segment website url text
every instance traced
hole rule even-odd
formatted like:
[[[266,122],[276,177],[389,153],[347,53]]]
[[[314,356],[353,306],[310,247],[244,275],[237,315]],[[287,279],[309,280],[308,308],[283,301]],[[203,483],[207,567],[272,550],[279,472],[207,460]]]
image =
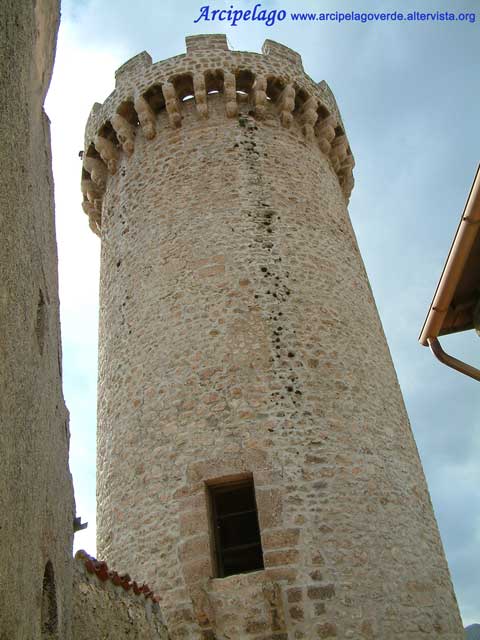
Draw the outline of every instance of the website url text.
[[[232,4],[229,9],[213,9],[208,5],[201,7],[199,15],[194,21],[195,25],[201,21],[210,22],[226,22],[233,27],[245,22],[262,22],[267,26],[272,26],[278,22],[289,20],[295,22],[359,22],[363,23],[372,22],[453,22],[457,21],[472,23],[476,23],[476,14],[472,12],[437,11],[433,12],[413,11],[406,13],[398,11],[388,12],[361,12],[352,10],[347,12],[336,11],[332,12],[288,12],[282,9],[269,10],[262,8],[262,4],[256,4],[253,9],[235,9]]]

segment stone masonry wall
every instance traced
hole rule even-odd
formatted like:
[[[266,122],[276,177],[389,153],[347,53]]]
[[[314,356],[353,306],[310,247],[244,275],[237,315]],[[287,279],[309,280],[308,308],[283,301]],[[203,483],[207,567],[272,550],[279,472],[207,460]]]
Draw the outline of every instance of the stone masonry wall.
[[[0,130],[1,168],[0,195],[0,447],[1,455],[0,494],[0,639],[5,640],[70,639],[70,620],[72,565],[71,557],[74,510],[72,483],[68,467],[68,417],[61,391],[61,359],[57,270],[49,128],[49,122],[43,110],[43,102],[51,76],[59,16],[59,3],[55,0],[3,0],[0,4],[0,77],[1,81],[0,108],[2,123]]]
[[[422,469],[389,353],[347,211],[354,162],[333,97],[325,83],[315,84],[303,71],[299,55],[268,40],[262,55],[228,51],[224,36],[197,36],[187,39],[187,54],[153,65],[147,53],[135,57],[117,72],[117,88],[103,105],[95,105],[87,126],[82,186],[85,210],[102,242],[98,430],[98,544],[101,555],[121,570],[129,568],[161,594],[171,638],[266,639],[338,638],[392,640],[461,639],[463,631]],[[265,564],[265,570],[221,579],[215,577],[205,482],[238,477],[253,473]]]
[[[165,627],[157,600],[151,592],[131,581],[128,576],[119,576],[116,572],[108,570],[105,563],[99,563],[80,550],[76,555],[74,566],[73,615],[73,640],[89,640],[124,639],[133,640],[168,640],[168,634]]]

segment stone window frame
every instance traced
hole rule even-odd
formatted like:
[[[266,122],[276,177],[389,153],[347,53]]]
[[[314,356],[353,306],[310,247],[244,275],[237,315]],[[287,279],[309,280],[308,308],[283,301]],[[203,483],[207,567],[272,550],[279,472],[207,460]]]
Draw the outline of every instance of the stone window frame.
[[[208,512],[212,557],[212,566],[215,578],[221,578],[264,570],[265,565],[258,510],[253,474],[246,473],[215,480],[206,481]],[[254,541],[225,548],[220,538],[220,527],[219,520],[226,520],[253,513],[255,517],[256,535]],[[248,509],[222,515],[218,514],[218,506],[217,497],[230,491],[240,490],[251,489],[254,507]],[[247,563],[243,571],[228,571],[225,566],[224,554],[227,549],[231,552],[240,550],[241,548],[250,549],[255,547],[259,548],[261,561],[256,564]]]

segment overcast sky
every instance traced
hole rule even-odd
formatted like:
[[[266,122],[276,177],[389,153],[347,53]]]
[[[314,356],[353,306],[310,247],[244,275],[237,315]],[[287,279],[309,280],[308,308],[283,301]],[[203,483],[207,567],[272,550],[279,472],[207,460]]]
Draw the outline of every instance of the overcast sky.
[[[480,12],[473,0],[300,0],[264,1],[262,7],[299,11],[356,10],[471,10],[477,7],[477,22],[409,23],[300,23],[286,20],[271,27],[247,22],[232,28],[225,23],[193,22],[209,0],[114,0],[64,0],[55,69],[45,108],[51,120],[59,261],[65,397],[71,416],[71,460],[78,514],[90,522],[87,530],[76,534],[76,546],[95,553],[95,438],[99,239],[91,232],[81,207],[79,150],[83,148],[83,129],[93,102],[102,102],[114,87],[114,72],[125,60],[146,49],[155,61],[185,52],[184,35],[206,32],[226,32],[231,48],[259,52],[266,37],[283,43],[302,54],[305,70],[315,81],[326,80],[336,96],[356,161],[355,186],[349,209],[398,374],[427,478],[464,623],[480,622],[480,438],[479,411],[480,385],[440,364],[416,341],[440,274],[480,158]],[[443,340],[444,349],[480,367],[480,342],[473,331]],[[210,0],[210,8],[252,8],[255,2]]]

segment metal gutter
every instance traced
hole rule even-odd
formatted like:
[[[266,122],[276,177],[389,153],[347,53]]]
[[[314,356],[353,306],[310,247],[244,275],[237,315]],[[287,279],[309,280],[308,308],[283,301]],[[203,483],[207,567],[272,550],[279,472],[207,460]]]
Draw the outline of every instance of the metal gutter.
[[[431,305],[419,338],[420,343],[425,346],[432,346],[431,342],[436,339],[439,346],[437,338],[441,331],[443,322],[448,311],[474,242],[480,229],[480,164],[471,189],[444,268]]]

